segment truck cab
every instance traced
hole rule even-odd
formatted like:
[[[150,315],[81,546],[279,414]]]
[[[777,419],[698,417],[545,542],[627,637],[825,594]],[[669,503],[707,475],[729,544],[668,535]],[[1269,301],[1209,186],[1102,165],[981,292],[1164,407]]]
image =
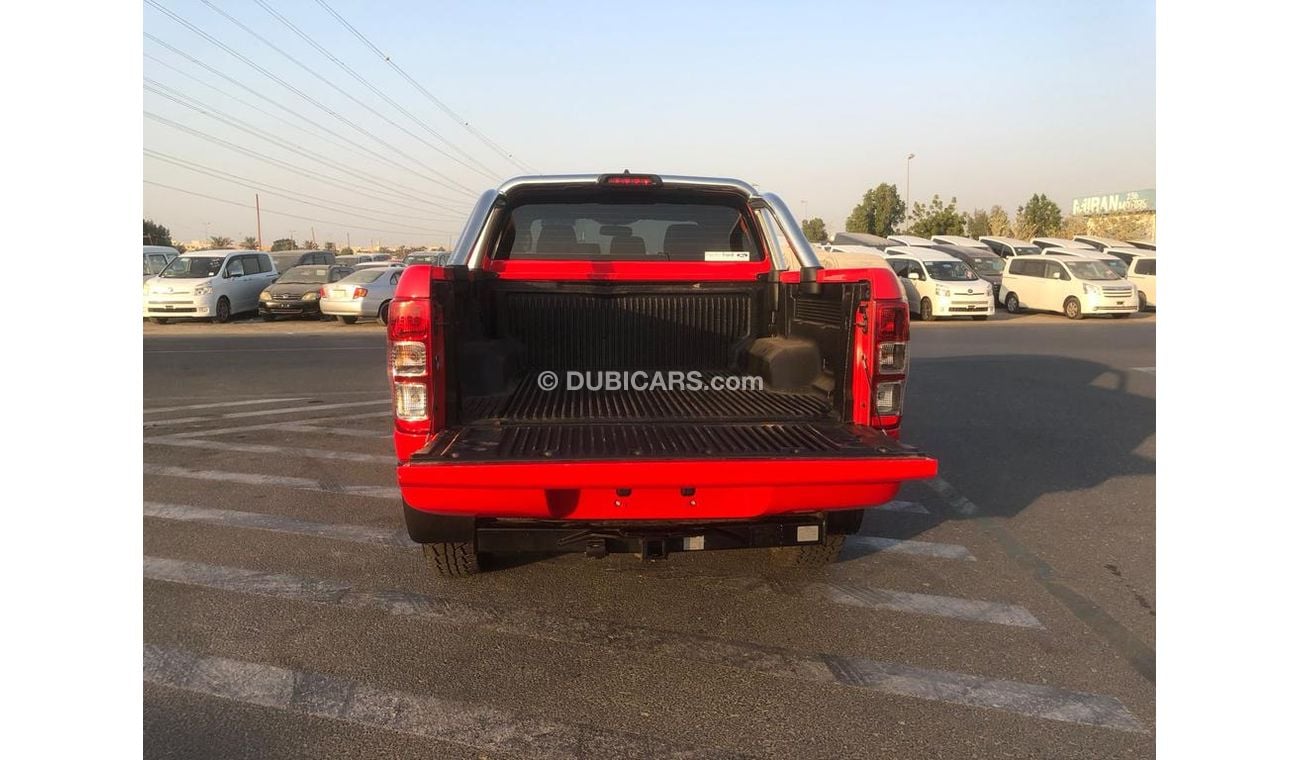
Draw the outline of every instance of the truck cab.
[[[485,554],[524,551],[634,552],[646,558],[705,549],[768,547],[797,565],[831,561],[868,508],[891,500],[904,480],[934,477],[938,462],[899,441],[907,368],[908,312],[897,278],[887,267],[824,268],[781,198],[737,179],[625,174],[518,177],[482,194],[446,264],[407,267],[390,308],[388,331],[398,477],[408,532],[443,576],[476,573]]]

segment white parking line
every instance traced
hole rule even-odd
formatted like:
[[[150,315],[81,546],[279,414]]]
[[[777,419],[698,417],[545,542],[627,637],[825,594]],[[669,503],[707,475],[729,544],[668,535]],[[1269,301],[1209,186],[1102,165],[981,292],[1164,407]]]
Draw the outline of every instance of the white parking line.
[[[1043,625],[1026,608],[1014,604],[866,587],[849,587],[838,584],[811,583],[801,587],[804,598],[823,599],[835,603],[860,607],[1021,627],[1043,629]]]
[[[922,505],[914,502],[904,501],[891,501],[876,507],[868,508],[868,512],[876,511],[908,513],[925,515],[930,514],[928,509]]]
[[[352,437],[391,440],[393,435],[391,431],[379,431],[319,426],[311,424],[288,423],[280,426],[279,429],[292,432],[299,432],[332,436]]]
[[[945,559],[972,561],[976,559],[966,547],[960,545],[932,542],[896,539],[876,536],[857,535],[847,537],[846,544],[851,547],[858,546],[866,549],[870,552],[884,552],[914,555]]]
[[[649,758],[723,758],[735,755],[707,749],[696,749],[673,745],[655,738],[526,716],[505,709],[401,691],[350,680],[327,674],[293,670],[276,666],[206,655],[145,643],[143,651],[143,677],[146,682],[228,700],[408,734],[491,753],[560,760],[578,757]]]
[[[276,398],[238,401],[216,402],[167,407],[149,408],[144,409],[144,414],[152,414],[188,410],[265,404],[307,400],[311,397],[289,397],[287,398]]]
[[[143,464],[143,474],[233,483],[244,485],[281,487],[301,490],[380,498],[392,500],[400,499],[400,490],[395,487],[372,485],[337,485],[316,479],[267,474],[208,470],[195,470],[183,467],[150,463]]]
[[[411,616],[515,636],[631,651],[678,660],[685,659],[783,677],[968,706],[996,709],[1034,717],[1139,732],[1143,726],[1113,697],[874,660],[792,650],[684,632],[620,624],[601,619],[572,618],[516,607],[505,609],[397,590],[364,591],[344,581],[313,579],[291,575],[146,556],[144,563],[145,579],[347,609],[375,609],[391,615]]]
[[[145,444],[194,448],[212,450],[310,458],[329,460],[337,460],[397,465],[396,455],[378,455],[337,451],[295,446],[279,446],[267,444],[234,443],[193,438],[173,438],[163,436],[142,439]]]
[[[1134,371],[1146,373],[1151,374],[1156,374],[1156,367],[1135,367],[1130,369]]]
[[[286,427],[302,423],[296,421],[278,421],[274,422],[220,428],[199,430],[165,434],[167,438],[196,438],[240,432],[287,429]],[[320,422],[368,419],[385,417],[390,419],[392,415],[391,409],[384,411],[322,417],[312,417],[311,422],[316,423]]]
[[[159,420],[151,420],[144,423],[147,428],[170,426],[199,422],[220,421],[262,416],[280,415],[307,412],[315,412],[324,410],[393,403],[389,399],[310,405],[277,409],[229,413],[217,415],[189,417]]]

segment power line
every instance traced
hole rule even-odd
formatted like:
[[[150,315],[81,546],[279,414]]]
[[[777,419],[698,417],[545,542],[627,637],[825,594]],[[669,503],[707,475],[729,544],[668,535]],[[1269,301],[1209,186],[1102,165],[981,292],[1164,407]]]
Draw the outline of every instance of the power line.
[[[357,154],[358,151],[372,158],[409,173],[425,181],[438,185],[443,183],[412,168],[411,164],[394,160],[311,120],[303,119],[300,113],[295,112],[279,102],[261,93],[146,32],[145,37],[168,50],[292,116],[293,120],[277,116],[168,63],[146,51],[145,57],[244,106],[283,123],[299,131]],[[337,138],[337,142],[300,125],[309,124],[315,129]]]
[[[447,231],[429,230],[399,230],[375,228],[356,225],[341,224],[338,220],[333,220],[308,217],[279,211],[275,211],[262,207],[261,212],[308,221],[376,232],[397,234],[401,235],[432,234],[445,235]],[[243,203],[145,179],[143,183],[195,196],[248,209],[256,209],[254,205]]]
[[[146,77],[146,90],[195,111],[273,144],[280,148],[318,162],[358,179],[389,185],[407,192],[401,193],[391,189],[387,191],[413,198],[436,206],[441,205],[428,198],[448,203],[456,202],[452,200],[422,195],[419,190],[394,182],[360,170],[356,170],[298,147],[213,107]]]
[[[145,148],[145,153],[147,157],[166,162],[195,173],[202,174],[266,194],[337,213],[350,214],[357,217],[381,223],[405,225],[406,222],[370,216],[363,212],[375,213],[427,222],[454,222],[459,221],[454,219],[398,215],[378,210],[346,205],[328,205],[329,199],[300,193],[296,194],[291,191],[262,183],[248,182],[235,175]],[[311,198],[316,201],[324,201],[327,203],[318,203],[302,199]]]
[[[383,139],[312,97],[304,91],[281,78],[215,38],[185,19],[172,12],[154,0],[144,0],[150,5],[181,25],[208,41],[319,109],[341,121],[397,154],[423,167],[435,175],[444,178],[445,182],[468,194],[473,195],[473,191],[442,173],[437,171]],[[435,146],[428,145],[437,152],[446,154]]]
[[[490,179],[498,179],[493,174],[473,166],[454,156],[402,126],[368,104],[354,96],[309,66],[305,64],[240,21],[207,0],[201,0],[210,8],[246,33],[281,55],[318,80],[390,125],[450,160],[472,171],[482,174]],[[145,0],[153,5],[156,0]]]
[[[171,120],[145,110],[145,116],[157,122],[235,151],[293,173],[379,201],[418,211],[424,210],[358,189],[353,186],[330,177],[260,153],[186,125]],[[416,200],[457,213],[455,209],[451,209],[416,198]]]
[[[483,134],[448,106],[422,86],[393,61],[358,30],[323,0],[316,0],[318,4],[334,17],[342,25],[386,63],[396,71],[410,84],[445,113],[473,135],[504,158],[523,170],[535,173],[535,170]]]
[[[333,54],[309,35],[300,29],[263,0],[254,0],[260,7],[345,72],[395,109],[406,116],[458,154],[479,167],[490,177],[495,176],[491,169],[434,129],[428,124],[401,105]],[[202,0],[205,4],[212,6],[211,0]]]

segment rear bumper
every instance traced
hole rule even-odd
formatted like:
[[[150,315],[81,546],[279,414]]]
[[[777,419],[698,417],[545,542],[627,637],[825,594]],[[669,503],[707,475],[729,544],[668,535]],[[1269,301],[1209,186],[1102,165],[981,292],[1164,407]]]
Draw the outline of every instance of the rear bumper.
[[[937,460],[919,455],[873,459],[758,459],[728,460],[706,459],[625,462],[407,463],[396,468],[403,499],[413,509],[431,513],[479,517],[566,520],[659,521],[751,519],[794,513],[857,508],[885,503],[894,497],[903,481],[936,476]]]
[[[320,301],[320,309],[323,314],[334,316],[375,316],[365,312],[363,300],[340,300],[324,299]]]

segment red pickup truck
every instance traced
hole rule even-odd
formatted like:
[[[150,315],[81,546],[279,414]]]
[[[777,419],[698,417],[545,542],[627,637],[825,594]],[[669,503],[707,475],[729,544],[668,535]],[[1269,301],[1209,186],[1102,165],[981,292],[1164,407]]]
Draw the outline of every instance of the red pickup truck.
[[[397,471],[408,531],[440,575],[478,572],[482,555],[509,552],[634,552],[647,559],[702,549],[771,547],[777,557],[802,565],[833,561],[848,534],[858,532],[864,509],[890,501],[904,480],[934,477],[938,462],[897,441],[907,366],[908,308],[895,276],[887,267],[824,269],[783,200],[736,179],[624,174],[517,177],[482,195],[445,266],[408,266],[389,310],[388,333]]]

